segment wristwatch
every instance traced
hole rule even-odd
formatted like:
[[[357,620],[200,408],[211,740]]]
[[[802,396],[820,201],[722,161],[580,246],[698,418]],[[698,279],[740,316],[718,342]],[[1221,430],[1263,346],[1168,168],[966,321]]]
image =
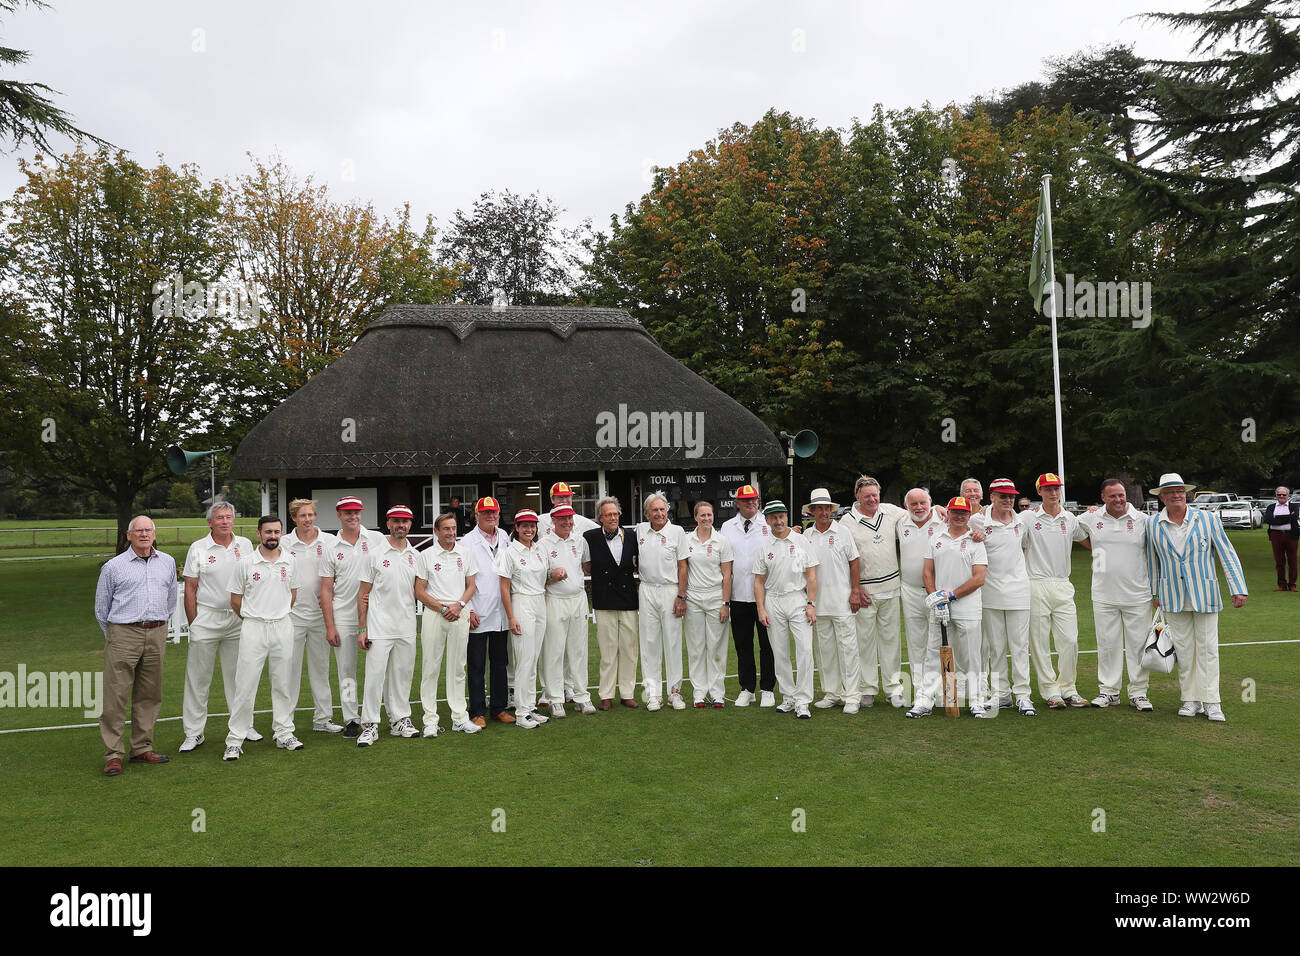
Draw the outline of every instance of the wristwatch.
[[[814,607],[816,606],[816,602],[810,600],[806,602],[808,606],[812,606]]]
[[[678,596],[677,594],[677,600],[685,601],[687,596],[679,594]]]

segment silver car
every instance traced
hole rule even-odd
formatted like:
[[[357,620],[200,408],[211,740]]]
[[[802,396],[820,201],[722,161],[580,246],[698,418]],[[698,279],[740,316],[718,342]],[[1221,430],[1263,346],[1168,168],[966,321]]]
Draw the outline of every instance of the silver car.
[[[1217,513],[1226,529],[1256,529],[1261,527],[1263,519],[1261,510],[1257,508],[1248,500],[1218,503],[1210,506],[1213,511]]]

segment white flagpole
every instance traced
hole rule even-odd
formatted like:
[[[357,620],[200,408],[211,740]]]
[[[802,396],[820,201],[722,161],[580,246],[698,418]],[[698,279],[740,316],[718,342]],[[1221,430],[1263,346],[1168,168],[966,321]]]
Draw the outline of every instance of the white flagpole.
[[[1053,243],[1049,243],[1048,248],[1050,312],[1055,416],[1058,468],[1057,474],[1064,480],[1065,471],[1063,461],[1063,435],[1060,384],[1059,356],[1057,336],[1056,292]],[[1042,179],[1047,230],[1049,234],[1051,221],[1050,186],[1051,174],[1045,174]],[[1062,500],[1066,496],[1063,484],[1062,489]]]

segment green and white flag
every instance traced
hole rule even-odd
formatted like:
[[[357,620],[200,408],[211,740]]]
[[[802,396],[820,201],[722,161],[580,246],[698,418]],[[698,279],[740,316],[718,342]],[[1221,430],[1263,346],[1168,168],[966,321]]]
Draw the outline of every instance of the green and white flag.
[[[1038,210],[1035,224],[1029,281],[1029,290],[1033,296],[1035,310],[1040,306],[1043,295],[1051,292],[1052,242],[1050,198],[1046,181],[1041,184]]]

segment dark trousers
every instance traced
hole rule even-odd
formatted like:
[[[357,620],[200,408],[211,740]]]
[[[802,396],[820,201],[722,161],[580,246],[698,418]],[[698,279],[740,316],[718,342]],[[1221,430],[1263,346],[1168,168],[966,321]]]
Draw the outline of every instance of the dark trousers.
[[[1270,531],[1269,535],[1273,551],[1279,587],[1294,587],[1297,582],[1297,546],[1300,542],[1285,532]]]
[[[490,664],[490,715],[494,717],[506,709],[507,699],[507,631],[470,633],[467,648],[467,676],[470,719],[488,714],[485,698],[485,668]]]
[[[730,617],[733,640],[737,657],[738,674],[740,687],[753,693],[756,687],[756,678],[754,654],[753,630],[757,627],[760,655],[761,677],[761,690],[772,691],[776,685],[773,653],[766,628],[758,621],[756,602],[738,602],[733,600],[730,605]]]

